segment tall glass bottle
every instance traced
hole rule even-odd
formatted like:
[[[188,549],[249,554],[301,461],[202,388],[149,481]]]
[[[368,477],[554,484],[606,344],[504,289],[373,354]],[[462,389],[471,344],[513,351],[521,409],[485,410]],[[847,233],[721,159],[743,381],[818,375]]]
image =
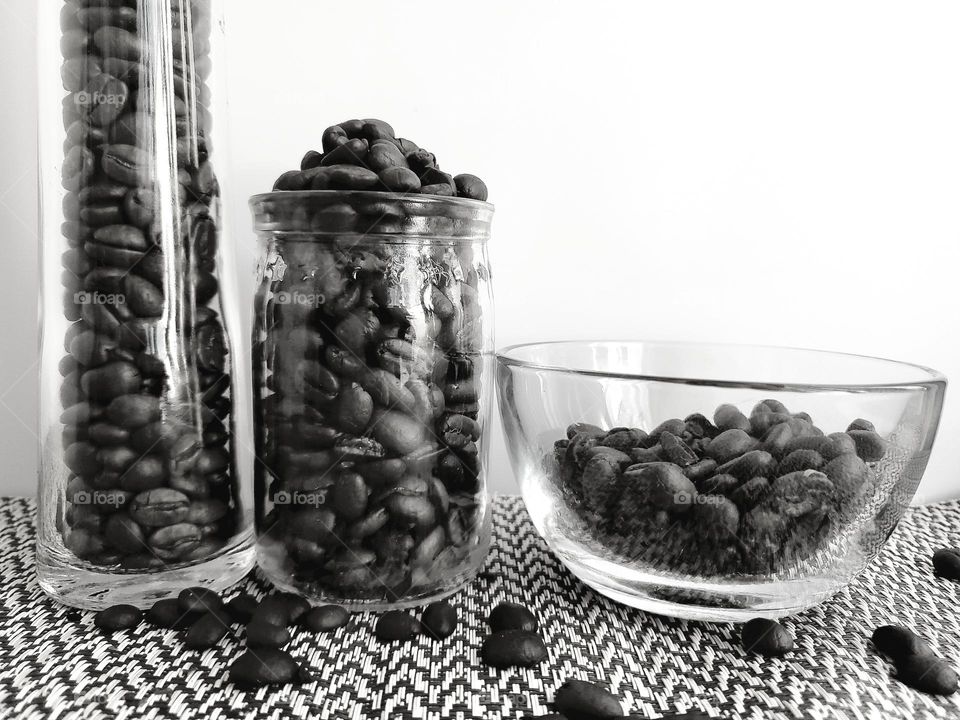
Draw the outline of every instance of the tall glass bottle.
[[[237,332],[235,273],[223,222],[219,169],[225,155],[221,131],[214,145],[212,117],[225,118],[222,16],[218,0],[57,0],[39,3],[42,314],[39,507],[37,561],[40,584],[47,593],[66,603],[89,608],[125,601],[142,606],[190,584],[224,588],[246,573],[251,563],[252,516],[249,443],[243,441],[250,415],[241,333]]]

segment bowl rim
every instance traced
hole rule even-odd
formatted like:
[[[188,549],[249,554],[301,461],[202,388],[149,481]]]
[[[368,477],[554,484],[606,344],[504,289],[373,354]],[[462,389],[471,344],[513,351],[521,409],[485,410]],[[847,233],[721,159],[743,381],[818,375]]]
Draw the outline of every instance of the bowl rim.
[[[946,385],[948,381],[943,373],[924,365],[862,354],[789,346],[761,344],[665,340],[646,338],[633,340],[613,340],[607,339],[538,341],[513,344],[499,349],[496,354],[498,363],[506,366],[588,377],[659,382],[686,385],[805,392],[914,389],[921,386]],[[621,373],[544,364],[511,357],[510,354],[520,349],[542,346],[569,345],[644,345],[648,344],[684,348],[723,348],[773,350],[791,353],[813,353],[825,356],[844,357],[881,362],[920,373],[925,377],[916,380],[885,383],[817,383],[756,381],[685,377],[644,373]]]

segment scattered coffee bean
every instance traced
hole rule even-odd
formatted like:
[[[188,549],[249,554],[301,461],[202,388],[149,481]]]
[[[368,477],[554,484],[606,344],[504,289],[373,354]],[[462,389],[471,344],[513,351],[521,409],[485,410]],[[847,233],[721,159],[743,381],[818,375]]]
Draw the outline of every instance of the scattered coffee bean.
[[[142,621],[143,613],[135,606],[124,604],[112,606],[98,612],[94,619],[94,625],[103,630],[110,632],[134,628]]]
[[[223,601],[219,594],[215,591],[208,588],[200,587],[187,588],[180,592],[177,598],[179,607],[182,612],[210,613],[223,607]]]
[[[744,624],[741,633],[742,647],[748,652],[757,653],[769,657],[781,656],[793,650],[794,640],[791,634],[780,624],[774,620],[762,618],[755,618]]]
[[[497,632],[509,630],[519,630],[535,632],[539,629],[537,618],[527,607],[518,603],[508,602],[500,602],[490,613],[488,621],[492,631]]]
[[[439,601],[429,604],[422,615],[420,620],[424,633],[438,639],[444,639],[450,636],[455,632],[458,621],[457,610],[448,601]]]
[[[323,605],[325,606],[314,607],[302,616],[299,621],[302,626],[313,632],[330,632],[345,626],[349,623],[350,613],[344,608],[337,605]]]
[[[596,684],[575,679],[567,681],[557,690],[554,701],[554,706],[562,715],[570,720],[602,720],[621,717],[623,711],[619,700],[606,689]]]
[[[514,666],[521,667],[532,667],[545,661],[548,656],[547,649],[540,635],[534,632],[519,630],[508,630],[493,633],[486,637],[481,648],[481,659],[485,664],[501,669]]]
[[[878,651],[889,657],[896,663],[907,657],[915,655],[933,655],[933,650],[922,638],[906,627],[894,625],[884,625],[874,630],[871,638]]]
[[[145,621],[157,627],[180,630],[188,628],[197,620],[200,614],[195,612],[184,612],[180,607],[178,599],[174,598],[160,599],[148,610],[144,617]]]
[[[229,628],[222,616],[214,613],[206,613],[201,616],[189,627],[184,638],[184,642],[187,648],[194,649],[208,649],[217,645],[229,633]]]
[[[263,647],[245,652],[232,663],[229,670],[230,681],[241,687],[257,687],[282,684],[301,684],[312,680],[309,671],[298,663],[290,654],[280,649]]]
[[[958,685],[958,675],[946,660],[931,655],[910,655],[896,664],[896,678],[912,688],[931,694],[942,695],[950,695],[956,692]]]
[[[411,640],[421,633],[422,629],[420,621],[409,613],[401,611],[389,611],[382,614],[375,627],[375,637],[382,642],[394,642]]]
[[[261,647],[280,648],[289,643],[291,639],[291,635],[286,627],[275,625],[271,623],[260,621],[252,621],[246,627],[246,638],[248,647]]]
[[[253,617],[254,613],[259,605],[259,601],[253,596],[249,594],[243,593],[233,598],[225,604],[226,610],[234,622],[244,625],[248,624]]]
[[[937,576],[945,579],[956,581],[960,581],[960,550],[953,548],[941,548],[936,550],[933,556],[933,563],[935,572]]]

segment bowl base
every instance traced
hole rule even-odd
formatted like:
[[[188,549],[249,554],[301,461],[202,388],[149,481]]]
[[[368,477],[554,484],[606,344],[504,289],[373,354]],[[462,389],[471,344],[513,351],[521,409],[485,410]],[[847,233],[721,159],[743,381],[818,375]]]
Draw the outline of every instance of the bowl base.
[[[557,557],[581,581],[600,594],[622,604],[654,614],[698,621],[742,623],[754,618],[777,618],[795,614],[826,601],[842,588],[842,584],[826,579],[811,579],[796,581],[751,583],[747,582],[710,582],[703,580],[689,580],[669,579],[649,573],[630,571],[629,576],[610,572],[612,568],[606,563],[599,563],[594,559],[582,559],[556,548]]]

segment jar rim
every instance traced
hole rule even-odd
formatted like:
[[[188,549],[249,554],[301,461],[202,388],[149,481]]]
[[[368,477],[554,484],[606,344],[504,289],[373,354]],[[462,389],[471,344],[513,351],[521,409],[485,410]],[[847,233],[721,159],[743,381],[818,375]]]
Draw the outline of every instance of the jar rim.
[[[465,198],[365,190],[304,190],[300,191],[273,191],[252,196],[249,201],[255,232],[260,233],[281,233],[316,237],[352,235],[369,236],[376,238],[431,239],[462,241],[487,241],[495,209],[491,203]]]

